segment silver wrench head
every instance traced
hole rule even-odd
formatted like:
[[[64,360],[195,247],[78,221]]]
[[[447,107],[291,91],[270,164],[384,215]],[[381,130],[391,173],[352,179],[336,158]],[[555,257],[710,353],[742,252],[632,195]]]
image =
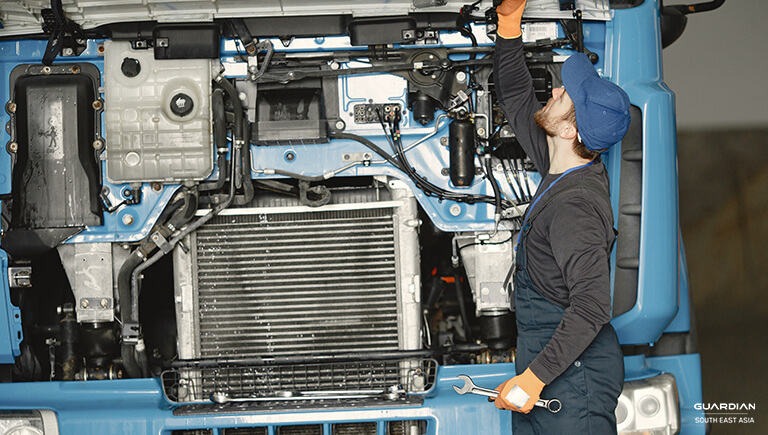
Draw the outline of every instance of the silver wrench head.
[[[459,375],[456,377],[464,382],[462,386],[454,385],[453,387],[455,391],[459,394],[463,395],[469,393],[475,386],[470,377],[466,375]]]

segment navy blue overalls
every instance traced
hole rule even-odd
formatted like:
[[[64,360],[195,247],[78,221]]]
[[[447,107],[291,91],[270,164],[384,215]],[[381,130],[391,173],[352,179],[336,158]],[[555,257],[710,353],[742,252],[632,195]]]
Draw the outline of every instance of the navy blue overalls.
[[[563,405],[559,413],[552,413],[542,407],[535,407],[528,415],[512,411],[513,435],[543,434],[564,435],[568,434],[587,435],[617,434],[615,410],[624,380],[623,358],[615,331],[610,324],[606,324],[587,348],[562,374],[544,388],[541,395],[542,399],[558,398]],[[517,248],[516,267],[514,278],[516,319],[518,332],[516,364],[516,374],[521,374],[548,343],[563,317],[565,308],[543,297],[533,284],[527,269],[526,242],[532,224],[544,208],[557,196],[577,188],[585,188],[595,191],[607,199],[605,189],[595,185],[581,183],[554,193],[542,206],[535,210],[532,205],[524,222]],[[549,186],[548,191],[562,176]]]

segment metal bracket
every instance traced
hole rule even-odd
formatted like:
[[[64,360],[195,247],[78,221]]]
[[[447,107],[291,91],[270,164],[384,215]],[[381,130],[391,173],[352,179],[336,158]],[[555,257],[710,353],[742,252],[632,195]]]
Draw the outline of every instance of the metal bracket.
[[[131,321],[127,321],[123,323],[122,332],[122,339],[123,343],[128,344],[135,345],[139,343],[140,339],[140,326],[138,322]]]

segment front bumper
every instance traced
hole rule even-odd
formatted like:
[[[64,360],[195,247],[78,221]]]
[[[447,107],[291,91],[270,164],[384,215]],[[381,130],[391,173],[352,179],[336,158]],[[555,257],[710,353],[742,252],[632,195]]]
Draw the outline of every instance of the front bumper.
[[[322,426],[323,435],[333,434],[333,424],[351,422],[376,422],[377,435],[386,435],[387,422],[407,420],[424,420],[427,434],[456,435],[475,433],[481,427],[484,434],[511,434],[510,412],[498,410],[483,397],[470,395],[460,397],[451,387],[462,382],[457,379],[458,374],[469,374],[478,385],[494,387],[514,375],[514,364],[490,364],[484,365],[439,366],[435,386],[424,396],[423,405],[356,409],[274,411],[234,414],[178,415],[174,411],[176,407],[164,398],[159,379],[73,382],[10,383],[0,385],[0,409],[49,409],[56,412],[60,434],[90,434],[123,433],[169,434],[176,430],[211,429],[208,433],[217,434],[224,428],[249,427],[266,427],[269,435],[276,434],[280,426],[309,424]],[[703,411],[694,410],[694,404],[702,401],[700,362],[698,354],[648,358],[641,356],[625,357],[626,380],[642,379],[662,373],[672,373],[677,381],[682,429],[680,433],[686,435],[705,434],[704,424],[695,424],[697,417],[703,417]]]

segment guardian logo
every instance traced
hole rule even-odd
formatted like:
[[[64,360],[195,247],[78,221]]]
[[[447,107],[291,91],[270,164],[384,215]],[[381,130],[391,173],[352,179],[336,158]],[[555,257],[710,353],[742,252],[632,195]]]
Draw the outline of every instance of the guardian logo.
[[[697,410],[712,411],[751,411],[756,410],[756,403],[696,403],[693,408]]]

